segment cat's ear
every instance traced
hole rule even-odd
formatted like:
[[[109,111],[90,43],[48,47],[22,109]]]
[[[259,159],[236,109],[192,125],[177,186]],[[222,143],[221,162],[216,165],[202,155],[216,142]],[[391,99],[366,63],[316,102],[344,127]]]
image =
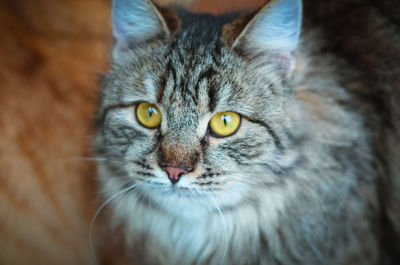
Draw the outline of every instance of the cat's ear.
[[[240,18],[227,27],[225,34],[228,38],[226,41],[232,49],[237,50],[250,56],[257,56],[265,52],[276,54],[286,60],[291,58],[291,55],[298,45],[301,28],[302,12],[302,5],[301,0],[271,0],[255,14]]]
[[[171,34],[172,27],[176,26],[177,21],[171,21],[178,18],[171,15],[170,10],[158,8],[149,0],[112,0],[112,21],[113,35],[116,41],[113,52],[113,57],[117,59],[124,55],[124,53],[134,46],[148,41],[157,37],[164,37]]]

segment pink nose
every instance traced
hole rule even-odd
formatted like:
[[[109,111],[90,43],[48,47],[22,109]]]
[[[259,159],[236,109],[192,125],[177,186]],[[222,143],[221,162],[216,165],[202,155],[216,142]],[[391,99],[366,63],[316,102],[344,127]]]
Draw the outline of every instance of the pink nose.
[[[189,171],[183,168],[177,167],[163,167],[162,169],[168,173],[168,176],[173,185],[174,184],[178,182],[181,175],[189,172]]]

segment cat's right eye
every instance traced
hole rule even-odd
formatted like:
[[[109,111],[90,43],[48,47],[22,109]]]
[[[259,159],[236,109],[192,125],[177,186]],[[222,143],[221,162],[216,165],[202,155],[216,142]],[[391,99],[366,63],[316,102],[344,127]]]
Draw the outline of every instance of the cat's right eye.
[[[136,116],[139,123],[143,126],[151,129],[156,128],[160,125],[162,120],[162,116],[161,112],[157,106],[148,102],[142,102],[137,104],[136,109]]]

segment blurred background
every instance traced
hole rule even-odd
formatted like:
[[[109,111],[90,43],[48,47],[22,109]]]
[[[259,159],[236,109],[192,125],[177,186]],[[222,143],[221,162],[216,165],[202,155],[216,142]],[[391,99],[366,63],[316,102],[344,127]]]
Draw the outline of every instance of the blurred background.
[[[95,211],[97,190],[95,178],[95,163],[91,161],[90,143],[93,130],[93,117],[95,112],[98,76],[107,70],[108,54],[112,45],[110,15],[111,0],[0,0],[0,265],[33,264],[93,264],[94,261],[89,251],[88,237],[89,223]],[[158,0],[159,4],[182,4],[197,12],[207,12],[216,14],[246,8],[250,9],[260,7],[266,0],[235,1],[231,0],[202,0],[190,2],[190,0]]]

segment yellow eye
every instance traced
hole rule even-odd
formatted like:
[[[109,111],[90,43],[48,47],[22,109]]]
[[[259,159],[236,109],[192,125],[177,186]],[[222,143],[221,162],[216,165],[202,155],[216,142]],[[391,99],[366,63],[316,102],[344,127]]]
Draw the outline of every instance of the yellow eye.
[[[154,128],[158,127],[161,123],[162,119],[162,115],[160,109],[159,111],[158,107],[150,103],[146,102],[142,102],[137,105],[136,110],[136,117],[140,124],[148,128]]]
[[[224,137],[229,136],[235,133],[239,127],[241,119],[240,115],[234,112],[221,112],[216,114],[211,118],[210,123],[210,127],[213,133],[217,136],[219,136]]]

